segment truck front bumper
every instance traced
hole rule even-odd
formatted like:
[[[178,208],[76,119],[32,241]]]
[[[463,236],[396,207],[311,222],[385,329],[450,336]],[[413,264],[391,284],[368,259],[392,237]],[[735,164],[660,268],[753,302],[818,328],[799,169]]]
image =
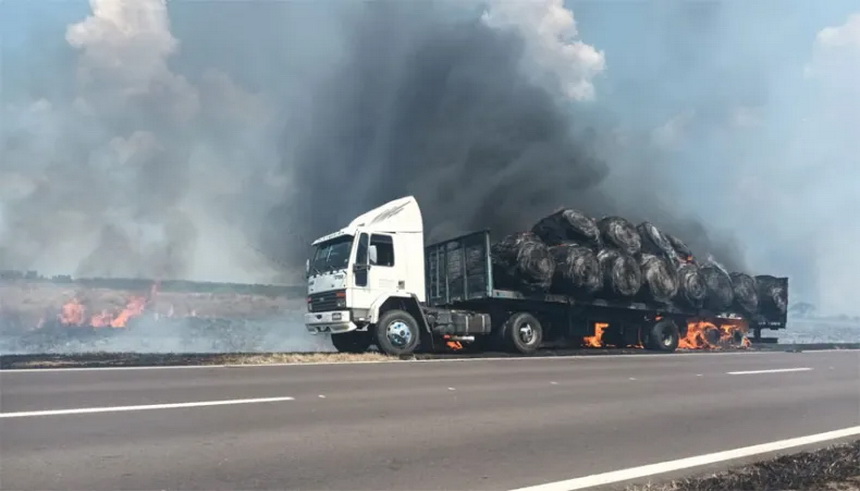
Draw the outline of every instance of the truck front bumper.
[[[341,311],[319,312],[310,312],[304,314],[306,329],[313,334],[332,333],[342,333],[356,330],[358,327],[351,319],[351,314],[349,310]]]

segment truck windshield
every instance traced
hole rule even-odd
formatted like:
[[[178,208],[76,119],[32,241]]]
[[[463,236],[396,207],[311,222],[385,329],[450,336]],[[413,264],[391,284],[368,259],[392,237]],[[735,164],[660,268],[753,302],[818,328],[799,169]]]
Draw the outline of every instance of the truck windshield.
[[[310,264],[310,273],[314,274],[343,269],[347,267],[351,250],[351,246],[353,241],[353,236],[349,235],[345,235],[322,243],[317,245],[313,257]]]

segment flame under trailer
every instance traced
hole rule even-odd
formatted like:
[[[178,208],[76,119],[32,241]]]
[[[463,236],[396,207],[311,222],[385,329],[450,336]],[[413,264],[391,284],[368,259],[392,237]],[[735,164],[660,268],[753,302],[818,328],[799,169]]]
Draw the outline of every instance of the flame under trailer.
[[[316,334],[329,334],[336,349],[342,352],[360,353],[375,345],[381,352],[392,355],[404,355],[419,351],[436,351],[455,341],[471,351],[506,350],[530,355],[542,347],[565,348],[580,347],[584,337],[593,336],[601,325],[603,344],[619,347],[640,346],[654,351],[675,352],[691,323],[707,322],[717,326],[742,324],[760,340],[762,330],[777,330],[786,328],[786,314],[782,312],[764,312],[754,315],[731,312],[714,312],[639,301],[626,301],[547,294],[538,295],[497,288],[494,284],[489,231],[476,232],[425,247],[422,215],[417,201],[411,196],[389,202],[356,218],[343,229],[313,241],[313,256],[307,263],[308,311],[305,315],[306,330]],[[780,278],[786,292],[787,278]]]

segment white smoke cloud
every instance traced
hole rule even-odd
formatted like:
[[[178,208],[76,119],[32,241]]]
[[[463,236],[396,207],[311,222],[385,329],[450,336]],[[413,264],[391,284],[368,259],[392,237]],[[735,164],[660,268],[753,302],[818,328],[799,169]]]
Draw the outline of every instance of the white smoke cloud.
[[[66,27],[65,40],[75,53],[73,92],[68,96],[56,92],[28,103],[16,100],[4,108],[3,140],[4,166],[0,170],[0,198],[11,233],[4,236],[0,267],[37,269],[46,274],[104,275],[260,282],[271,281],[279,269],[246,244],[245,234],[254,234],[268,205],[265,196],[284,186],[272,172],[278,159],[272,127],[274,114],[262,96],[245,90],[225,74],[213,68],[188,76],[170,68],[180,54],[180,42],[173,36],[167,3],[162,0],[90,0],[91,15]],[[271,183],[258,186],[253,199],[249,199],[249,176],[270,173]]]
[[[677,147],[682,141],[689,126],[693,121],[695,117],[695,111],[689,110],[679,114],[675,115],[662,125],[654,129],[651,136],[652,143],[658,147],[668,149]]]
[[[845,23],[820,29],[811,43],[811,58],[773,82],[774,99],[768,106],[754,109],[739,107],[734,110],[729,141],[733,148],[744,149],[735,167],[734,193],[729,194],[732,215],[740,216],[739,210],[747,210],[745,233],[759,245],[751,250],[752,263],[765,270],[781,270],[795,281],[791,290],[793,301],[811,301],[825,314],[860,314],[854,285],[860,266],[856,245],[860,239],[860,219],[853,210],[860,210],[860,141],[857,130],[860,126],[860,14],[848,16]],[[789,261],[781,254],[793,250],[794,257]]]
[[[857,62],[860,55],[860,13],[850,15],[843,25],[826,27],[818,33],[815,43],[815,51],[816,63],[821,63],[826,60],[833,66],[841,67],[840,69],[850,70],[856,77]]]
[[[819,32],[815,40],[812,60],[805,68],[805,74],[812,83],[817,91],[816,95],[820,101],[827,103],[827,114],[821,113],[821,117],[835,117],[843,120],[844,124],[855,124],[860,122],[860,13],[850,15],[843,25],[827,27]],[[854,138],[850,143],[856,144],[858,139]]]
[[[90,0],[92,15],[67,29],[66,38],[69,45],[81,51],[78,69],[79,82],[83,89],[97,91],[85,104],[95,104],[101,109],[123,111],[130,104],[150,103],[155,98],[177,119],[184,122],[193,118],[199,108],[199,100],[195,90],[184,77],[175,74],[167,67],[167,60],[176,53],[179,44],[172,34],[165,0]]]
[[[534,81],[554,91],[560,91],[566,98],[577,101],[586,101],[595,99],[594,79],[606,68],[605,56],[603,52],[577,39],[578,32],[573,12],[564,7],[562,0],[545,0],[522,2],[503,0],[493,0],[482,16],[483,22],[494,28],[515,30],[524,38],[525,46],[522,63],[525,71],[534,76]]]
[[[816,38],[813,57],[805,72],[813,83],[815,104],[806,129],[818,139],[813,158],[807,165],[815,165],[819,173],[817,189],[805,206],[815,203],[812,209],[825,227],[821,229],[819,243],[820,263],[818,272],[822,293],[819,309],[826,312],[838,312],[860,315],[855,288],[857,273],[860,269],[860,255],[856,252],[860,237],[860,219],[855,215],[860,208],[860,179],[857,174],[860,170],[860,109],[860,12],[850,16],[844,24],[821,29]]]

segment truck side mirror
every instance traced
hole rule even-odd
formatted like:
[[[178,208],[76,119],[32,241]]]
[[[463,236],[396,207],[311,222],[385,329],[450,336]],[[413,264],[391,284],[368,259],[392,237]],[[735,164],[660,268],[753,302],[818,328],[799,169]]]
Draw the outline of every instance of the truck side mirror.
[[[309,278],[310,269],[309,266],[309,259],[306,259],[305,272],[305,277],[308,278]]]
[[[375,245],[370,245],[368,249],[369,265],[373,265],[377,264],[377,246]]]

